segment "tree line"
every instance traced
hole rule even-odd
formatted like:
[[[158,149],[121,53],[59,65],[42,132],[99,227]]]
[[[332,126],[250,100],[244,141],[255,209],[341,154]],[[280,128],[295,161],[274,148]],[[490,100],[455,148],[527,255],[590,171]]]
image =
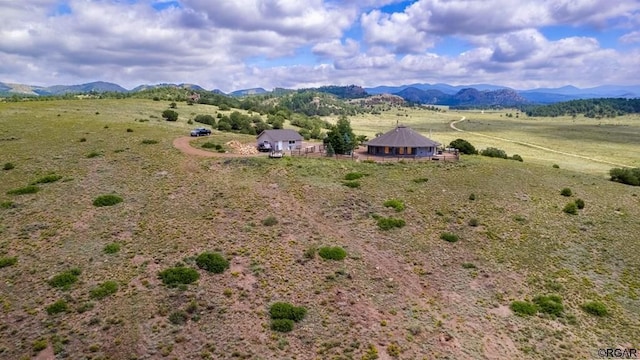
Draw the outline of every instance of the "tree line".
[[[598,99],[589,99],[575,100],[547,105],[537,106],[524,106],[520,109],[529,116],[536,117],[576,116],[581,114],[589,118],[611,118],[628,114],[640,113],[640,99],[612,98],[600,98]]]

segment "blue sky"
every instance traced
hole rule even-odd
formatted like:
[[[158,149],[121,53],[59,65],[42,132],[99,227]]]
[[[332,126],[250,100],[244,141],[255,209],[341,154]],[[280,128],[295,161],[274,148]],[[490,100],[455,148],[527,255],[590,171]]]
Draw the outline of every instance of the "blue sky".
[[[429,0],[407,1],[381,0],[239,0],[235,1],[191,0],[158,1],[154,0],[1,0],[3,10],[0,14],[0,82],[36,85],[75,84],[93,81],[110,81],[131,89],[140,84],[166,83],[194,83],[209,89],[233,90],[256,87],[270,89],[277,87],[295,88],[328,85],[398,85],[414,83],[448,83],[454,85],[488,83],[520,89],[574,85],[582,88],[603,85],[640,85],[640,0],[520,0]]]

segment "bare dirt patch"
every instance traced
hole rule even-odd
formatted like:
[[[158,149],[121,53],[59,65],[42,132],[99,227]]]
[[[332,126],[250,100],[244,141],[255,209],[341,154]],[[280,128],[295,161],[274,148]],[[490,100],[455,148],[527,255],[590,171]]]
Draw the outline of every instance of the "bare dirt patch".
[[[257,156],[261,155],[260,153],[246,150],[255,146],[247,144],[240,144],[235,140],[230,146],[234,151],[238,151],[238,153],[233,152],[227,153],[216,153],[196,148],[191,145],[191,141],[197,139],[189,136],[188,136],[180,137],[173,140],[173,145],[175,148],[188,155],[204,157],[236,157]]]

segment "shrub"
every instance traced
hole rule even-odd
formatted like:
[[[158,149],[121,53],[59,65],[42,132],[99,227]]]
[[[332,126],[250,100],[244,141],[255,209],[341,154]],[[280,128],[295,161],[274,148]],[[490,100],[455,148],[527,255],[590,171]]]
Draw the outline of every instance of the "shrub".
[[[145,144],[157,144],[158,142],[157,140],[149,139],[145,139],[140,143]]]
[[[585,201],[579,198],[575,200],[576,207],[579,209],[583,209],[585,206]]]
[[[90,296],[91,298],[99,300],[104,298],[117,292],[118,288],[118,283],[114,281],[107,281],[90,290]]]
[[[563,209],[563,210],[565,213],[574,215],[578,214],[578,208],[575,202],[569,202],[571,203],[567,203]]]
[[[127,127],[126,132],[131,133],[129,132],[133,132],[133,129],[129,128],[128,129]]]
[[[15,165],[13,163],[9,162],[8,162],[3,165],[3,170],[10,170],[15,168]]]
[[[123,200],[120,196],[112,194],[108,194],[106,195],[102,195],[93,200],[93,204],[94,206],[99,207],[112,206],[122,202]]]
[[[24,187],[10,190],[6,192],[9,195],[19,195],[30,194],[34,194],[40,191],[40,187],[33,185],[29,185]]]
[[[346,257],[347,253],[342,247],[336,246],[334,247],[321,247],[318,252],[319,256],[323,258],[323,259],[332,260],[342,260]]]
[[[472,218],[470,219],[468,224],[473,227],[477,227],[479,225],[479,221],[475,218]]]
[[[167,121],[171,121],[173,122],[178,120],[178,118],[179,114],[175,111],[171,110],[164,110],[162,113],[162,118],[163,118]]]
[[[475,269],[477,268],[475,264],[471,263],[464,262],[466,263],[462,263],[462,267],[465,269]]]
[[[2,256],[4,257],[0,257],[0,269],[2,269],[4,267],[11,266],[15,265],[18,261],[18,258],[14,256],[15,257],[8,257]]]
[[[537,305],[530,302],[524,301],[515,301],[510,304],[510,309],[516,314],[522,316],[527,316],[534,315],[537,313],[538,309]]]
[[[420,177],[422,178],[417,178],[413,179],[413,182],[418,183],[424,183],[428,182],[429,179],[425,177]]]
[[[17,263],[17,257],[0,257],[0,268],[2,268],[14,265]]]
[[[640,186],[640,168],[612,168],[609,173],[611,178],[609,179],[612,181],[634,186]]]
[[[553,166],[552,167],[557,169],[561,167],[557,164],[553,164]]]
[[[469,196],[469,200],[473,201],[476,200],[476,195],[473,193],[472,192]]]
[[[102,153],[101,153],[97,151],[93,151],[86,155],[87,158],[93,158],[97,157],[102,156]]]
[[[194,119],[194,121],[200,123],[209,125],[214,126],[216,125],[214,116],[209,115],[197,115]]]
[[[81,270],[77,268],[73,268],[63,272],[49,279],[48,284],[53,287],[60,288],[65,290],[69,289],[72,285],[78,281],[78,277],[81,273]]]
[[[481,155],[489,157],[507,159],[508,157],[505,151],[497,148],[491,147],[484,149],[480,152]]]
[[[207,142],[201,145],[202,148],[207,148],[207,149],[211,148],[215,148],[219,145],[214,144],[216,143],[211,142]]]
[[[377,220],[377,224],[380,229],[383,230],[390,230],[394,228],[401,228],[405,226],[406,224],[405,220],[401,219],[393,218],[389,218],[379,217]]]
[[[532,301],[539,307],[539,311],[552,315],[557,316],[561,316],[564,309],[562,302],[562,298],[557,295],[549,295],[545,296],[536,296]]]
[[[514,154],[511,158],[513,160],[520,161],[518,162],[523,162],[523,158],[519,155],[518,154]]]
[[[583,304],[582,304],[581,308],[586,312],[593,315],[598,316],[604,316],[608,315],[608,310],[605,304],[601,302],[597,301],[590,301],[592,302],[587,302]]]
[[[83,313],[92,310],[95,306],[96,305],[92,302],[85,302],[76,309],[76,311],[79,313]]]
[[[389,355],[390,356],[394,358],[398,358],[399,357],[401,353],[401,349],[399,345],[395,343],[392,343],[387,346],[387,352]]]
[[[343,184],[344,185],[351,188],[359,188],[361,184],[357,181],[344,181]]]
[[[352,173],[347,173],[344,178],[346,180],[356,180],[361,178],[365,175],[364,174],[357,172],[350,172]]]
[[[85,142],[88,140],[84,137],[83,137],[79,139],[79,142]]]
[[[62,179],[62,176],[58,175],[52,175],[47,175],[40,178],[31,183],[31,185],[41,184],[46,183],[52,183]]]
[[[116,253],[120,251],[120,244],[118,243],[110,243],[105,246],[103,250],[106,254],[112,254]]]
[[[379,354],[377,348],[372,344],[370,344],[367,349],[365,354],[363,355],[362,360],[374,360],[379,359]]]
[[[174,287],[183,284],[189,284],[194,282],[199,279],[199,273],[195,269],[179,266],[181,267],[177,267],[166,269],[159,273],[160,278],[164,284],[170,287]]]
[[[273,216],[270,216],[266,218],[262,221],[262,224],[265,226],[273,226],[277,224],[278,224],[278,220]]]
[[[304,251],[303,256],[304,258],[309,259],[314,259],[317,250],[316,246],[312,245],[311,245]]]
[[[449,147],[457,149],[460,153],[467,154],[477,154],[478,152],[473,145],[472,145],[467,141],[463,139],[456,139],[449,144]]]
[[[40,339],[33,342],[32,348],[35,353],[37,353],[45,349],[48,345],[48,343],[46,339]]]
[[[175,311],[170,314],[168,318],[171,323],[175,325],[181,325],[187,322],[188,318],[188,314],[186,312],[182,311]]]
[[[16,206],[14,202],[12,201],[1,201],[0,204],[0,208],[5,209],[7,209],[12,208]]]
[[[560,193],[562,196],[569,197],[572,195],[572,190],[569,188],[563,188]]]
[[[440,238],[445,241],[453,243],[458,241],[459,239],[459,238],[456,234],[445,232],[440,235]]]
[[[402,200],[396,199],[391,199],[386,201],[382,204],[386,207],[390,207],[393,208],[398,212],[399,212],[405,209],[405,205]]]
[[[204,252],[199,255],[196,259],[196,263],[198,267],[207,271],[212,272],[217,274],[222,273],[229,268],[229,261],[222,256],[222,255],[218,253]]]
[[[46,307],[46,310],[49,315],[54,315],[60,313],[65,312],[68,310],[68,306],[65,300],[62,299],[57,301]]]
[[[291,304],[283,302],[277,302],[270,305],[269,312],[271,319],[287,319],[295,322],[299,322],[305,317],[307,312],[306,308],[302,307],[295,306]]]
[[[294,326],[294,322],[292,320],[288,319],[272,319],[271,322],[270,328],[275,331],[284,333],[292,331]]]

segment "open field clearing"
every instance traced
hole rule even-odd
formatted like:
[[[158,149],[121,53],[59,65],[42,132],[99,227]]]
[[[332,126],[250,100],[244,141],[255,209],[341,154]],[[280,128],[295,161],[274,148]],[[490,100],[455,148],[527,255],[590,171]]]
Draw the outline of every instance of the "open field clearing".
[[[546,165],[558,164],[563,168],[595,174],[606,174],[610,168],[624,165],[634,167],[640,167],[640,115],[630,115],[607,119],[592,119],[578,116],[574,119],[570,117],[547,118],[529,117],[514,110],[494,111],[463,111],[449,110],[445,112],[437,112],[426,110],[394,108],[379,115],[364,114],[356,116],[351,119],[355,131],[372,137],[379,132],[385,132],[393,128],[397,121],[410,127],[444,144],[448,144],[456,138],[463,138],[471,143],[478,149],[489,147],[495,147],[505,150],[509,155],[520,154],[524,160]],[[465,116],[465,120],[455,126],[465,132],[458,132],[449,127],[450,122],[459,120]],[[558,151],[558,153],[542,150],[525,144],[532,144]],[[562,154],[562,152],[579,156]],[[599,160],[595,161],[584,158]]]
[[[171,144],[193,126],[185,122],[197,113],[211,114],[214,107],[178,104],[179,120],[172,124],[159,118],[168,103],[139,100],[87,100],[0,103],[0,162],[15,165],[0,174],[0,358],[25,359],[52,353],[59,359],[557,359],[596,358],[598,348],[640,348],[640,188],[607,181],[601,168],[573,171],[565,157],[558,157],[559,169],[528,159],[525,146],[495,143],[510,153],[522,154],[524,162],[465,155],[459,163],[415,162],[381,164],[295,157],[207,158],[184,155]],[[481,149],[491,142],[452,130],[448,122],[459,119],[462,113],[437,113],[430,121],[425,111],[412,113],[403,122],[443,143],[462,136]],[[544,137],[532,120],[514,119],[533,129],[529,138],[503,124],[500,117],[482,118],[463,113],[471,122],[459,128],[536,143]],[[278,301],[306,308],[306,313],[289,332],[275,332],[268,307]],[[173,267],[195,269],[199,278],[188,284],[164,285],[160,273]],[[218,274],[202,268],[200,253],[217,252],[229,260],[229,268]],[[233,139],[248,143],[253,137],[215,133],[191,142],[196,148],[208,141],[223,145]],[[579,152],[575,145],[554,135],[546,146]],[[351,118],[357,134],[376,119],[369,116]],[[586,146],[591,152],[610,146],[595,133]],[[344,260],[327,260],[322,257],[341,252],[319,248],[337,246],[347,251]],[[396,125],[388,113],[372,132],[385,131]],[[562,209],[582,198],[585,206],[572,216]],[[615,136],[621,149],[633,150],[623,132]],[[615,155],[615,161],[635,165],[636,155]],[[633,135],[636,120],[622,118]],[[39,191],[8,194],[32,185]],[[562,188],[571,188],[571,196],[560,195]]]

